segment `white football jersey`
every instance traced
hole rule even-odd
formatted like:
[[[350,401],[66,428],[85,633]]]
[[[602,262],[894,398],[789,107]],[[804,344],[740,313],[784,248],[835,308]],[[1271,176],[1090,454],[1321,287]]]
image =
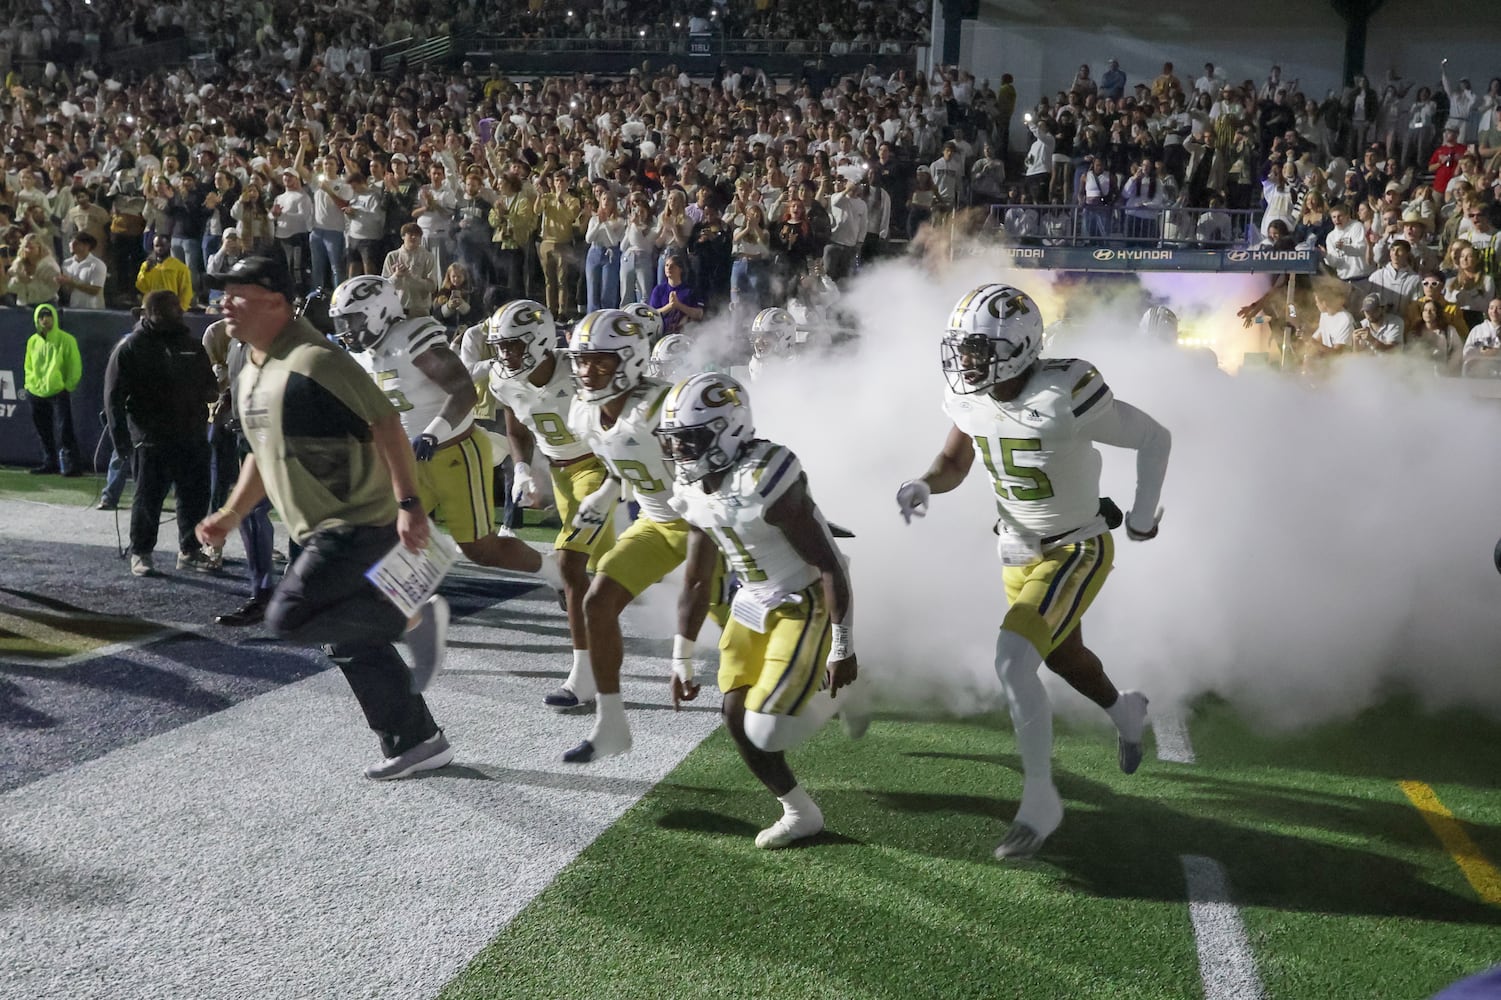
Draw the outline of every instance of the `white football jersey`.
[[[803,477],[801,463],[788,448],[758,438],[745,448],[725,476],[718,492],[707,493],[701,483],[675,486],[676,505],[687,521],[706,532],[721,550],[744,590],[768,606],[775,606],[788,595],[798,593],[820,578],[820,571],[801,557],[781,529],[766,522],[765,512]],[[828,531],[820,513],[818,521]]]
[[[351,354],[371,376],[399,413],[404,431],[409,438],[422,434],[448,403],[449,393],[414,364],[414,359],[434,348],[447,346],[446,329],[430,318],[405,319],[396,323],[375,348]],[[453,437],[461,436],[473,426],[474,414],[471,409],[454,427]]]
[[[596,456],[602,460],[613,476],[630,486],[643,514],[653,521],[666,524],[680,519],[680,515],[669,506],[673,495],[673,477],[654,433],[659,424],[664,401],[672,386],[656,379],[644,378],[627,396],[625,406],[615,424],[606,430],[601,423],[602,404],[574,398],[567,424]]]
[[[1112,412],[1115,398],[1100,373],[1088,362],[1075,359],[1044,360],[1015,399],[1002,404],[987,392],[966,395],[946,392],[944,409],[958,428],[970,436],[977,456],[990,474],[1001,518],[1050,544],[1078,541],[1109,530],[1099,513],[1101,458],[1088,431],[1091,424]]]
[[[498,363],[492,364],[489,376],[489,392],[498,402],[511,410],[522,424],[534,435],[537,449],[553,462],[567,462],[589,454],[590,448],[570,427],[568,422],[576,391],[569,364],[559,356],[553,375],[544,386],[534,386],[525,375],[507,379],[500,372]]]

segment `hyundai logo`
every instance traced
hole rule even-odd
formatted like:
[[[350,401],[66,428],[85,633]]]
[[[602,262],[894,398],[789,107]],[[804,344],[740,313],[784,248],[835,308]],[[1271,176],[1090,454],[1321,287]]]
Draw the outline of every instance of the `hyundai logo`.
[[[1107,248],[1098,249],[1093,252],[1093,259],[1100,261],[1109,261],[1113,259],[1115,255],[1114,251]]]
[[[1243,250],[1229,252],[1225,258],[1231,262],[1240,262],[1249,260],[1251,256],[1250,252]]]

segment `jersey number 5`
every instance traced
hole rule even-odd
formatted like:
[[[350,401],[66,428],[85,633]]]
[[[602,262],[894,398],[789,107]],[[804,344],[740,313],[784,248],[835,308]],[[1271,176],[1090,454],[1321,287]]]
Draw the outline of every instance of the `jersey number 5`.
[[[1050,479],[1041,468],[1020,466],[1015,463],[1014,456],[1017,451],[1041,451],[1041,439],[1021,439],[1003,438],[997,439],[1001,454],[1003,472],[998,472],[993,459],[990,441],[983,437],[974,437],[985,465],[992,477],[996,494],[1001,498],[1022,501],[1044,500],[1055,496]],[[1009,491],[1001,481],[1006,480],[1032,484],[1027,486],[1012,485]]]

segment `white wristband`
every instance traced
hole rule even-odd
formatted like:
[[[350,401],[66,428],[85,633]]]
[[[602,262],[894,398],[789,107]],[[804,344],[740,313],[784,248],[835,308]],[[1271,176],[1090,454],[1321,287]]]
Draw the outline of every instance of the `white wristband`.
[[[828,659],[831,662],[847,659],[853,656],[853,647],[852,626],[845,624],[832,624],[832,638],[830,651]]]
[[[672,666],[674,675],[685,684],[692,682],[694,674],[693,661],[695,641],[677,633],[673,639]]]
[[[528,462],[515,462],[513,469],[513,474],[515,478],[533,478],[532,470]]]
[[[452,425],[440,415],[430,422],[422,433],[432,436],[440,445],[454,436],[455,431]]]

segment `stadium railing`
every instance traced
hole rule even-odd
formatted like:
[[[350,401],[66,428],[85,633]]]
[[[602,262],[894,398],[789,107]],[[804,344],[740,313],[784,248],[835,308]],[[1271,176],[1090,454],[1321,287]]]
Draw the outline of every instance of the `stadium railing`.
[[[1014,239],[1055,246],[1089,246],[1106,245],[1184,247],[1230,249],[1247,247],[1258,239],[1256,225],[1260,211],[1202,207],[1172,206],[1153,209],[1132,209],[1117,205],[1003,203],[990,205],[987,227],[1004,231]]]

